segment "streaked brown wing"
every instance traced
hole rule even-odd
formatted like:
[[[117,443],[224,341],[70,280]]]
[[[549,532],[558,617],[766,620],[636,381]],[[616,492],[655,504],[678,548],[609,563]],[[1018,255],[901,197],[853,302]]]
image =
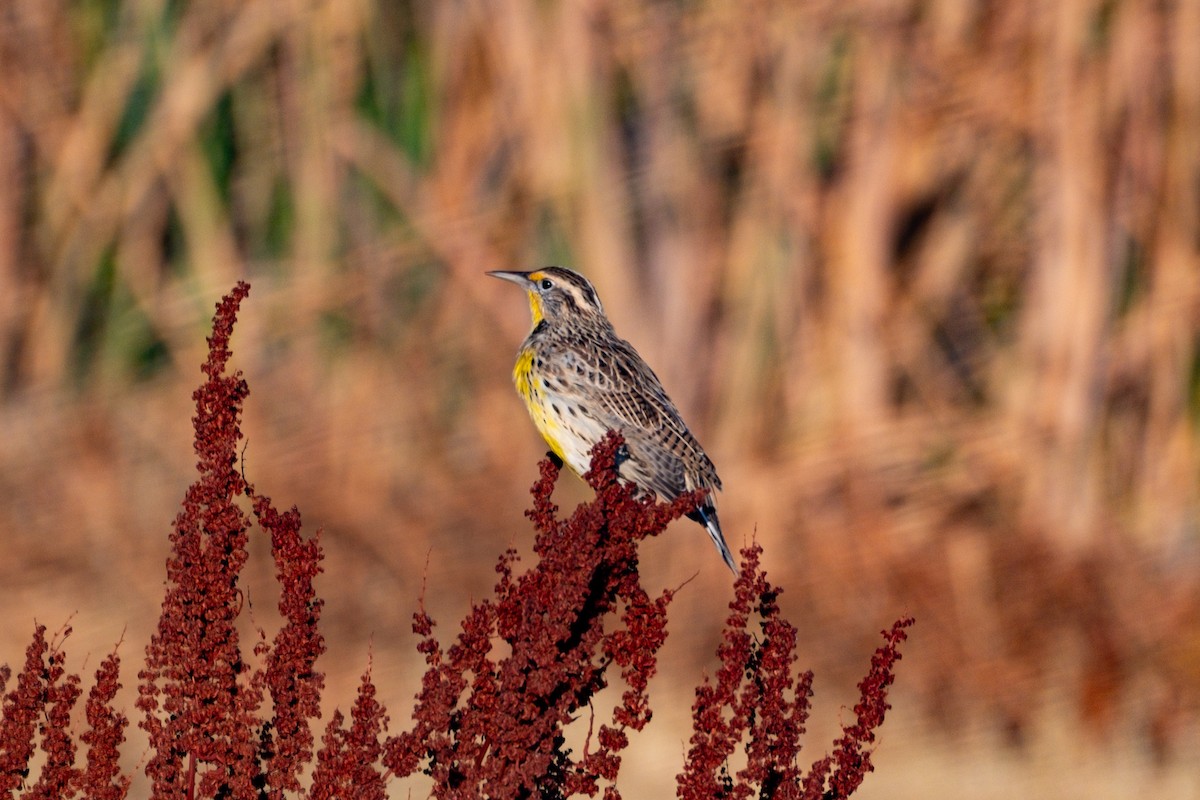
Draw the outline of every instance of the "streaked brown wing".
[[[584,377],[596,375],[590,382],[598,409],[611,419],[604,421],[607,426],[624,432],[633,460],[641,462],[623,470],[640,485],[651,489],[668,500],[691,488],[701,487],[719,489],[721,484],[713,464],[684,422],[653,371],[627,342],[615,338],[604,350],[602,360],[596,361],[594,348],[572,348],[572,359],[585,364]]]

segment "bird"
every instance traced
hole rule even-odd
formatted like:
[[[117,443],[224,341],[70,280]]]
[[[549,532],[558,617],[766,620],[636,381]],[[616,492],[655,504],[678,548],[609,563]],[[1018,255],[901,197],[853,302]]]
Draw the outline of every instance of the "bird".
[[[531,271],[491,271],[486,274],[513,283],[526,290],[532,317],[532,329],[518,351],[512,379],[535,425],[555,456],[581,477],[590,467],[591,450],[610,429],[621,433],[626,447],[617,472],[636,486],[640,495],[650,492],[670,502],[686,491],[708,489],[705,499],[686,516],[704,526],[727,566],[737,575],[738,569],[723,535],[712,494],[722,486],[714,464],[686,424],[658,378],[632,345],[617,335],[591,282],[579,273],[558,265]]]

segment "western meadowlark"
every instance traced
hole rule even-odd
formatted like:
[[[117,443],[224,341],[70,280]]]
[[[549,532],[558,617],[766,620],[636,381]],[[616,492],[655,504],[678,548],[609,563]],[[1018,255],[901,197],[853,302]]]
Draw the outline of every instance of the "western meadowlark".
[[[512,377],[539,432],[556,455],[580,476],[590,468],[590,451],[609,429],[622,433],[628,455],[618,468],[621,475],[642,490],[671,501],[686,491],[702,488],[711,491],[703,503],[687,516],[704,526],[730,570],[738,571],[723,536],[711,492],[722,488],[715,467],[683,420],[655,374],[629,343],[617,336],[591,283],[578,273],[558,266],[529,272],[496,271],[487,273],[527,289],[534,327],[519,350]]]

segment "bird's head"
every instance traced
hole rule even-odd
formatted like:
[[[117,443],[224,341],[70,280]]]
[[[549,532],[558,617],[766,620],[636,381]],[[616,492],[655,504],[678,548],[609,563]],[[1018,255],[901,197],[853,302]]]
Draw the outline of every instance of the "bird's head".
[[[535,327],[544,320],[552,322],[574,319],[604,317],[604,312],[597,294],[591,283],[579,273],[562,267],[552,266],[529,272],[505,271],[492,271],[489,275],[518,284],[527,291],[533,320]]]

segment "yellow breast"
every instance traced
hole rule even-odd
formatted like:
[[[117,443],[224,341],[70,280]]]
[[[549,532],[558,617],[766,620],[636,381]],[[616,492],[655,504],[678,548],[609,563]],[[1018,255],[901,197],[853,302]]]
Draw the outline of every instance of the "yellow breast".
[[[518,392],[524,401],[531,417],[535,425],[553,452],[560,458],[565,460],[563,448],[559,441],[560,425],[551,413],[534,367],[535,355],[531,349],[526,348],[519,353],[513,372],[513,378]]]

